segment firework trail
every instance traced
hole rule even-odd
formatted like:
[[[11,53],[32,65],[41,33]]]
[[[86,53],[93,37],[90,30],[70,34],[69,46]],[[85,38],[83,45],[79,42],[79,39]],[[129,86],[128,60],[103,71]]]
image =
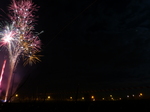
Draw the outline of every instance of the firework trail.
[[[9,53],[10,74],[8,78],[8,82],[6,90],[5,101],[8,99],[10,87],[12,81],[13,73],[15,70],[21,56],[24,60],[24,65],[28,64],[29,63],[31,65],[36,62],[41,60],[38,58],[42,56],[40,55],[36,55],[40,52],[41,48],[41,42],[38,36],[41,33],[34,33],[34,27],[36,19],[36,17],[34,14],[38,9],[38,7],[31,1],[33,0],[22,0],[18,1],[16,0],[12,0],[12,1],[9,7],[8,8],[9,12],[8,16],[10,20],[10,23],[6,24],[3,29],[3,30],[0,34],[0,45],[6,47]]]
[[[0,87],[1,89],[1,84],[2,82],[4,71],[6,63],[6,60],[4,60],[4,61],[1,72],[0,79]]]

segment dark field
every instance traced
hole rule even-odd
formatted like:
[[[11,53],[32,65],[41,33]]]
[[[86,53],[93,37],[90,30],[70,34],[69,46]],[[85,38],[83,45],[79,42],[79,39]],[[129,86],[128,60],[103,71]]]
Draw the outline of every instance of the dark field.
[[[103,101],[83,102],[67,102],[63,101],[59,102],[44,102],[36,103],[38,102],[22,103],[2,103],[1,105],[0,112],[35,112],[70,112],[109,112],[113,111],[116,112],[116,111],[120,112],[125,111],[125,112],[129,111],[134,112],[138,111],[145,112],[149,112],[150,110],[150,101],[148,100],[140,100],[136,101]]]

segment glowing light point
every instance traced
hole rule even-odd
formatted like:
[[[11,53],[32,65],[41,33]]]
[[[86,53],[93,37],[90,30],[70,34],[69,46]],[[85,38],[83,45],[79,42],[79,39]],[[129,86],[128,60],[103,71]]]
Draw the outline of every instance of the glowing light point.
[[[74,98],[70,97],[71,100]]]
[[[91,96],[92,99],[94,99],[94,96]]]
[[[111,98],[111,100],[114,100],[114,98]]]
[[[144,95],[141,93],[140,92],[139,97],[142,97]]]
[[[18,97],[18,94],[14,95],[17,97]]]

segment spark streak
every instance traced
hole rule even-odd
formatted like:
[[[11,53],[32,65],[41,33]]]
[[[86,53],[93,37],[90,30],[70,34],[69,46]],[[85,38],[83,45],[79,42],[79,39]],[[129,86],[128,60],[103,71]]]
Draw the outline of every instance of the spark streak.
[[[0,88],[1,86],[1,85],[3,77],[5,67],[6,63],[6,61],[5,59],[3,64],[1,73],[0,78]]]

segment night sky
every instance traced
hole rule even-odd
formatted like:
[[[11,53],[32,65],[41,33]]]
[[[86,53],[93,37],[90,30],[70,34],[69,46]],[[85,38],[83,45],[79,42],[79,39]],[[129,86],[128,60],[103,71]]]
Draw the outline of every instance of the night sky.
[[[42,46],[42,50],[41,54],[45,56],[40,59],[43,61],[31,67],[28,66],[24,68],[20,63],[18,67],[20,74],[25,74],[22,80],[23,85],[21,89],[23,91],[34,91],[38,88],[40,92],[44,92],[46,88],[48,92],[76,91],[78,83],[79,85],[79,90],[85,90],[87,91],[104,89],[111,88],[134,87],[149,86],[150,82],[150,0],[79,0],[33,0],[34,3],[41,7],[37,13],[39,17],[35,28],[37,32],[45,31],[39,36],[43,44]],[[9,0],[6,0],[6,3],[0,5],[2,8],[6,8],[8,3],[10,3]]]

